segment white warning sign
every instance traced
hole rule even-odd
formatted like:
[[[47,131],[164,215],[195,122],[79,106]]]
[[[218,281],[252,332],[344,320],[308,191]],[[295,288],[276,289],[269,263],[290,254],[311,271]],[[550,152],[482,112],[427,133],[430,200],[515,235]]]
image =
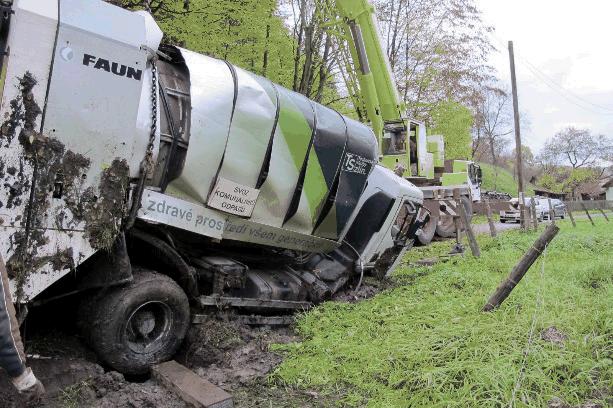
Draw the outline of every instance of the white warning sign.
[[[250,217],[257,201],[259,190],[254,188],[248,187],[220,177],[217,182],[212,192],[209,197],[208,206],[228,213],[246,217]]]

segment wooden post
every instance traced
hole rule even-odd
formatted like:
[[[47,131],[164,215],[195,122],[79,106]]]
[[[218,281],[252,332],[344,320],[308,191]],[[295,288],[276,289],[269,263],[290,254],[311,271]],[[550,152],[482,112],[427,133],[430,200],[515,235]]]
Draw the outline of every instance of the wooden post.
[[[574,228],[575,226],[576,228],[576,223],[573,216],[572,211],[573,213],[572,209],[568,211],[569,217]]]
[[[581,202],[581,205],[590,221],[593,226],[595,226],[595,224],[588,210],[583,202]]]
[[[514,53],[513,42],[509,40],[508,46],[510,65],[512,88],[514,120],[516,159],[518,186],[518,196],[520,200],[520,221],[522,229],[527,229],[526,221],[524,218],[523,206],[525,206],[524,199],[524,184],[523,175],[522,148],[521,139],[517,88],[515,68]]]
[[[461,201],[458,207],[460,214],[461,219],[464,225],[466,234],[468,239],[471,250],[474,257],[479,258],[481,254],[478,244],[473,231],[470,225],[467,214],[462,202]]]
[[[602,208],[598,208],[598,209],[602,214],[605,218],[608,223],[609,221],[609,220],[605,212],[604,212]]]
[[[492,215],[491,206],[490,208],[489,200],[485,200],[486,208],[486,215],[488,220],[491,237],[495,237],[497,236],[497,232],[494,223]]]
[[[532,213],[531,208],[529,205],[525,205],[524,208],[525,213],[526,213],[525,217],[526,223],[526,231],[528,231],[531,229],[532,223]]]
[[[459,207],[464,205],[460,199],[460,194],[459,189],[454,189],[453,192],[453,198],[456,205],[456,213],[453,217],[455,227],[456,231],[456,242],[457,244],[461,244],[461,225],[460,218],[457,212],[458,210],[459,212]]]
[[[549,214],[550,218],[550,222],[553,224],[555,224],[555,213],[553,209],[552,203],[550,198],[548,198]]]
[[[546,247],[553,239],[559,231],[559,227],[554,224],[550,224],[532,246],[524,255],[520,261],[515,266],[509,275],[498,287],[486,303],[482,310],[488,312],[493,310],[499,306],[505,300],[545,249]]]
[[[535,198],[531,198],[531,209],[533,220],[533,224],[535,231],[538,230],[538,216],[536,212],[536,203],[534,199]]]

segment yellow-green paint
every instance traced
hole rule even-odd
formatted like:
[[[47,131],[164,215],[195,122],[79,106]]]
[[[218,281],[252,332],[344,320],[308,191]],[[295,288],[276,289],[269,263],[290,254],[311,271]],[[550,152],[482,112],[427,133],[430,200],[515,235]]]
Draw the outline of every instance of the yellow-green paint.
[[[339,233],[337,229],[336,207],[337,206],[333,205],[329,212],[314,233],[314,235],[324,238],[332,239],[337,240]]]
[[[280,97],[281,108],[280,108],[278,124],[288,147],[289,152],[298,172],[301,170],[307,153],[312,134],[312,130],[303,114],[297,106],[292,102],[290,98],[285,95],[281,94]]]
[[[328,188],[316,153],[314,147],[311,147],[305,177],[303,189],[310,209],[311,217],[314,223],[319,213],[320,208],[323,203],[328,192]]]
[[[468,173],[468,166],[469,162],[464,160],[454,160],[453,163],[453,172],[456,173],[463,172]]]
[[[464,184],[468,184],[468,174],[465,172],[461,172],[457,173],[455,172],[453,173],[444,173],[441,180],[443,186],[458,185]]]
[[[427,150],[428,152],[433,154],[433,158],[434,166],[437,167],[443,167],[444,165],[444,160],[440,153],[437,142],[428,142],[427,145]]]
[[[409,167],[407,161],[407,154],[398,154],[396,155],[387,155],[383,156],[380,160],[380,164],[389,169],[394,170],[396,163],[396,159],[398,159],[398,162],[402,164],[405,168],[405,173],[404,171],[403,176],[409,177]]]

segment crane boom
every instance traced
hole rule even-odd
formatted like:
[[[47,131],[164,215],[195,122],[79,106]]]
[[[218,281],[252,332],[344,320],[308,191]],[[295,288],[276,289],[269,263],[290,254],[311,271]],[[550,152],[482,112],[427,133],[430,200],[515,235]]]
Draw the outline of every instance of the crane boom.
[[[357,54],[361,75],[372,75],[373,80],[380,110],[380,116],[384,122],[399,122],[405,115],[406,107],[399,95],[398,90],[387,55],[383,49],[374,7],[368,0],[337,0],[337,6],[341,16],[345,18],[351,32],[351,39],[354,43],[353,48]]]
[[[479,180],[471,181],[468,176],[469,172],[477,173],[477,166],[472,162],[455,160],[445,163],[444,150],[444,138],[440,135],[427,135],[425,123],[409,118],[406,105],[400,97],[390,62],[382,42],[374,7],[369,0],[335,0],[335,9],[339,19],[337,23],[342,33],[341,51],[351,55],[352,64],[344,63],[345,67],[349,72],[342,74],[360,116],[363,107],[366,112],[378,141],[380,157],[383,165],[390,168],[402,165],[405,169],[402,175],[417,184],[424,186],[453,185],[459,183],[474,186],[472,197],[479,197]]]

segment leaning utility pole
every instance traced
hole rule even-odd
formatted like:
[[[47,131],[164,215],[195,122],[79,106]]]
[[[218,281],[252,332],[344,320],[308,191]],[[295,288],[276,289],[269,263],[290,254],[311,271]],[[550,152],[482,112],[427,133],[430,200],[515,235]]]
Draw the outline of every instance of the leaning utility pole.
[[[519,116],[518,102],[514,55],[513,42],[509,40],[508,45],[510,64],[513,102],[514,116],[515,139],[516,145],[516,159],[518,183],[518,192],[521,228],[526,229],[525,205],[524,194],[523,174],[522,151]]]

